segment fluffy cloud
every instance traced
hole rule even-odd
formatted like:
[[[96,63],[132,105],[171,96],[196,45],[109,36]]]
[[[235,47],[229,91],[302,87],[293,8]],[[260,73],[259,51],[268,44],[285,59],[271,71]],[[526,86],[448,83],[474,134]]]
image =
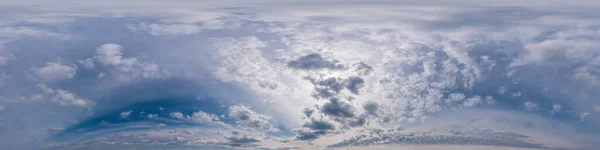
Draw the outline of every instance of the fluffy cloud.
[[[62,80],[69,79],[73,78],[76,74],[78,68],[77,66],[73,64],[65,65],[60,63],[54,62],[47,62],[45,66],[40,68],[34,69],[35,76],[39,78],[43,81],[57,81]]]
[[[164,76],[157,64],[149,62],[141,62],[135,57],[129,57],[127,58],[123,57],[122,46],[115,44],[106,44],[99,46],[96,50],[96,55],[92,58],[104,66],[108,66],[113,69],[117,75],[125,75],[129,77],[158,78]],[[91,63],[90,59],[86,59],[79,62],[90,69],[95,66]]]
[[[560,11],[542,6],[528,7],[483,7],[472,4],[461,6],[399,4],[346,6],[333,3],[270,7],[247,6],[222,8],[218,5],[201,5],[195,2],[175,2],[166,9],[145,6],[163,6],[163,2],[149,1],[142,5],[131,2],[115,4],[109,1],[93,5],[85,4],[49,8],[12,5],[16,11],[0,18],[0,68],[12,81],[3,84],[0,94],[15,98],[1,99],[0,112],[10,105],[9,117],[28,117],[29,113],[10,114],[19,107],[32,107],[24,103],[10,103],[22,100],[42,101],[46,98],[59,105],[91,108],[97,105],[80,95],[98,100],[98,115],[110,110],[122,110],[123,105],[160,98],[171,99],[173,95],[184,97],[179,91],[197,91],[191,95],[214,96],[221,93],[200,89],[171,89],[177,94],[169,95],[160,90],[138,93],[136,84],[154,83],[158,80],[185,78],[191,86],[197,84],[225,93],[223,98],[217,96],[227,110],[177,111],[182,109],[164,106],[163,112],[152,112],[138,120],[128,111],[110,113],[114,116],[124,118],[108,125],[112,127],[123,125],[123,129],[151,126],[160,128],[130,134],[124,131],[103,137],[83,139],[77,144],[93,143],[99,145],[188,145],[262,148],[258,145],[288,145],[321,149],[328,145],[333,148],[374,144],[460,144],[547,148],[527,141],[528,130],[497,128],[493,130],[480,130],[472,126],[494,127],[499,124],[539,126],[543,123],[531,123],[529,119],[515,119],[524,114],[547,115],[556,122],[582,125],[573,128],[584,131],[597,128],[590,106],[597,105],[599,73],[597,16],[589,15],[593,10],[565,8]],[[509,112],[526,109],[503,119],[469,118],[461,131],[441,129],[428,130],[432,124],[455,124],[436,116],[463,110],[478,110],[464,116],[471,116],[489,108]],[[49,117],[53,125],[79,118],[57,112]],[[186,124],[186,126],[146,125],[159,121]],[[113,134],[101,128],[83,133],[87,135]],[[52,38],[66,39],[65,32],[76,34],[73,42],[56,41]],[[282,135],[297,135],[280,139],[271,135],[275,130],[285,130]],[[420,125],[421,131],[398,131],[410,125]],[[577,140],[596,139],[594,135],[578,136]],[[23,74],[31,74],[38,82],[22,78]],[[237,88],[244,92],[230,92],[220,87]],[[576,134],[566,130],[560,134],[545,132],[550,135]],[[42,93],[29,89],[38,83]],[[235,122],[236,126],[224,128],[225,122]],[[116,41],[123,45],[116,44],[88,45]],[[119,91],[132,92],[126,96],[119,96]],[[52,52],[38,52],[37,49],[52,49]],[[7,122],[3,126],[23,126]],[[186,74],[173,74],[172,69]],[[217,112],[226,114],[218,118]]]
[[[59,89],[52,89],[44,85],[39,84],[41,85],[36,85],[43,91],[44,95],[45,95],[51,98],[52,102],[56,103],[63,106],[83,107],[88,108],[95,104],[93,101],[89,100],[79,97],[73,93],[72,92]]]
[[[201,111],[196,111],[198,112],[194,112],[190,115],[184,115],[183,113],[179,112],[172,112],[168,115],[173,118],[193,123],[200,124],[215,125],[220,126],[227,127],[228,125],[220,121],[219,117],[213,114],[211,114]],[[155,118],[157,117],[151,114],[147,116],[150,118]]]

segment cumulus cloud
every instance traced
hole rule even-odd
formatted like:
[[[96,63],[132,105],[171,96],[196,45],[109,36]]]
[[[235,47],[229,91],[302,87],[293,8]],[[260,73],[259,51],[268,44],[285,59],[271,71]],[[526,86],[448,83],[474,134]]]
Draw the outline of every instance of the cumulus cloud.
[[[171,115],[169,116],[176,119],[185,121],[198,124],[216,125],[225,127],[229,126],[221,121],[217,115],[208,113],[201,111],[196,111],[198,112],[194,112],[190,115],[184,115],[183,113],[179,112],[172,112],[168,115]],[[158,116],[156,115],[150,114],[149,113],[148,118],[155,118]]]
[[[64,90],[60,89],[54,89],[50,88],[45,85],[39,84],[41,85],[37,85],[38,88],[43,91],[44,95],[45,95],[51,98],[52,102],[53,102],[62,106],[84,107],[88,108],[94,105],[96,103],[92,101],[84,98],[79,97],[75,94],[69,91]]]
[[[254,129],[267,130],[277,130],[273,126],[269,121],[270,117],[258,113],[245,106],[241,105],[237,105],[233,106],[228,107],[228,116],[233,119],[235,120],[236,124],[240,125],[240,126]]]
[[[320,110],[323,114],[335,117],[350,118],[355,116],[354,112],[354,108],[350,105],[345,102],[340,100],[340,99],[335,98],[331,98],[330,101],[322,106],[321,106]]]
[[[43,81],[57,81],[62,80],[69,79],[73,78],[76,74],[78,68],[77,66],[73,64],[69,64],[67,65],[55,62],[49,62],[43,67],[41,67],[34,70],[35,75]]]
[[[162,77],[163,75],[158,65],[154,63],[148,62],[143,62],[139,61],[137,57],[123,57],[122,46],[117,44],[106,44],[99,46],[96,50],[96,55],[92,58],[104,66],[108,66],[114,70],[119,75],[126,75],[132,77],[157,78]],[[81,61],[80,63],[89,68],[94,68],[94,64],[90,64],[89,58]]]
[[[220,145],[261,148],[259,144],[292,145],[302,142],[300,146],[321,149],[328,145],[332,148],[373,144],[454,144],[487,145],[546,148],[526,141],[527,136],[511,132],[469,129],[465,131],[427,130],[433,116],[461,110],[483,110],[489,107],[476,107],[485,104],[501,104],[493,108],[509,112],[518,108],[531,111],[523,114],[555,114],[547,117],[559,123],[586,124],[575,128],[584,130],[597,127],[586,122],[597,121],[591,112],[582,112],[597,104],[597,87],[600,83],[597,18],[589,15],[592,10],[565,8],[560,11],[543,6],[509,7],[456,6],[399,4],[381,5],[359,5],[349,8],[335,3],[302,5],[297,7],[253,7],[220,8],[221,5],[202,5],[190,2],[176,2],[168,6],[176,9],[139,9],[147,6],[128,2],[119,7],[110,2],[102,2],[97,5],[81,4],[46,9],[44,5],[14,7],[14,12],[0,17],[0,67],[10,79],[3,86],[0,95],[11,97],[0,101],[0,112],[10,105],[10,113],[25,104],[5,104],[13,101],[28,100],[42,101],[46,98],[59,105],[91,108],[95,102],[80,96],[102,100],[98,114],[108,110],[121,110],[122,104],[105,104],[103,99],[111,99],[115,90],[134,88],[128,84],[153,82],[160,78],[185,78],[193,81],[186,84],[214,87],[239,88],[247,93],[230,92],[227,98],[218,98],[229,103],[223,116],[202,111],[191,112],[169,107],[142,117],[153,122],[166,121],[190,125],[203,130],[189,129],[185,126],[165,126],[158,130],[142,131],[155,134],[148,139],[126,134],[122,139],[132,138],[136,140],[118,140],[122,136],[109,136],[105,142],[101,138],[84,140],[99,145],[116,144],[185,145]],[[262,137],[280,129],[292,129],[296,140],[306,140],[312,142],[283,140],[272,142],[276,137]],[[159,91],[126,95],[137,102],[155,98],[172,98]],[[421,126],[424,131],[384,133],[414,124]],[[514,125],[535,125],[524,120],[513,119],[514,115],[498,122]],[[56,122],[76,118],[58,111],[49,119]],[[76,34],[77,42],[54,41],[68,37],[65,32]],[[476,118],[468,121],[469,127],[482,124],[488,120]],[[231,130],[244,130],[249,135],[229,135]],[[126,118],[130,117],[132,111],[110,113]],[[235,129],[214,126],[228,126],[223,122],[236,123]],[[38,81],[34,83],[20,77],[24,74]],[[107,42],[119,42],[120,44],[87,45]],[[29,89],[37,84],[43,93]],[[361,131],[382,128],[367,135]],[[147,2],[148,5],[161,6],[162,2]],[[183,70],[184,74],[172,74],[171,70]],[[45,131],[46,126],[41,129],[22,129],[30,131]],[[8,117],[29,117],[25,113]],[[41,47],[52,52],[37,52]],[[54,62],[46,62],[57,57],[61,60]],[[123,119],[119,121],[138,121],[134,119]],[[255,110],[242,104],[251,104]],[[201,94],[206,90],[193,90]],[[22,126],[9,123],[2,125]],[[25,71],[18,68],[33,68]],[[216,137],[201,137],[202,134]],[[172,89],[184,91],[191,89]],[[6,141],[1,135],[0,141]]]
[[[463,104],[463,106],[468,107],[470,107],[481,104],[482,102],[482,98],[479,96],[474,96],[474,97],[467,99]]]

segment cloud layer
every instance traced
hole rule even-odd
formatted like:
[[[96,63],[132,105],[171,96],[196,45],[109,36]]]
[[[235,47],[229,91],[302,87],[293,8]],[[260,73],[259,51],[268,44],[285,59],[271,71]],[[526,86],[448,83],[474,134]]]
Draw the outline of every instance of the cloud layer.
[[[334,1],[327,3],[312,1],[302,2],[279,1],[245,2],[225,1],[219,3],[176,1],[169,5],[156,1],[77,3],[58,1],[51,5],[32,1],[10,1],[0,5],[6,15],[0,15],[0,131],[0,149],[129,149],[133,148],[278,149],[373,148],[395,145],[446,145],[541,149],[592,149],[599,146],[595,139],[599,138],[600,94],[596,89],[600,86],[599,31],[600,22],[594,2],[574,1],[568,5],[548,4],[535,1],[514,3],[487,1],[446,5],[449,1],[421,2],[397,1],[357,2],[354,6]]]

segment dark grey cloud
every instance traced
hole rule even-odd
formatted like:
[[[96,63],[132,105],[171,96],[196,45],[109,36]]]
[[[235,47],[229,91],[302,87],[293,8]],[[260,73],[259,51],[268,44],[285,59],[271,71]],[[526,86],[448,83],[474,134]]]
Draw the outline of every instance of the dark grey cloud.
[[[332,97],[336,95],[344,89],[343,80],[343,79],[335,77],[328,78],[324,79],[316,79],[309,77],[305,77],[305,79],[310,81],[314,86],[314,88],[313,97],[318,98],[322,98],[326,99]]]
[[[370,102],[366,104],[363,107],[364,111],[365,109],[366,114],[373,115],[375,115],[376,117],[377,113],[377,108],[378,110],[379,106],[377,103],[373,102]]]
[[[328,69],[335,70],[341,70],[346,68],[337,60],[333,59],[329,60],[325,59],[319,54],[313,53],[314,54],[310,54],[303,56],[299,57],[297,60],[293,60],[287,63],[287,66],[295,69],[308,70]]]
[[[373,71],[373,67],[363,62],[358,62],[360,63],[356,63],[352,65],[353,70],[361,75],[368,75]]]
[[[306,117],[311,117],[311,116],[314,111],[314,110],[309,108],[305,108],[303,111],[303,113],[304,113]]]
[[[297,133],[296,139],[301,140],[313,140],[323,135],[327,134],[327,132],[325,131],[304,131],[300,130],[295,132]]]
[[[365,83],[363,79],[358,77],[351,77],[345,80],[346,85],[345,86],[348,90],[354,94],[359,94],[359,89],[363,87],[361,86],[364,86],[364,82]]]
[[[332,123],[322,120],[313,120],[311,121],[306,123],[302,126],[308,128],[312,130],[322,131],[331,130],[335,129],[335,127]]]
[[[251,144],[253,143],[260,142],[260,140],[252,137],[244,136],[237,137],[233,136],[235,137],[230,137],[226,139],[229,140],[229,143],[225,144],[235,147],[251,147],[258,146],[255,144]]]
[[[346,103],[337,98],[331,98],[329,102],[323,105],[320,109],[320,111],[324,114],[331,116],[338,117],[346,118],[350,118],[355,116],[354,111],[354,107],[353,109],[352,105]]]
[[[362,126],[366,124],[366,118],[364,117],[360,117],[356,118],[357,119],[351,121],[349,124],[349,125],[353,127]]]
[[[317,79],[309,77],[305,77],[304,79],[309,80],[314,86],[313,97],[317,98],[321,98],[325,99],[333,97],[340,93],[342,90],[346,89],[352,93],[358,95],[361,88],[364,86],[365,82],[362,78],[358,77],[351,77],[345,78],[333,77],[322,79]]]

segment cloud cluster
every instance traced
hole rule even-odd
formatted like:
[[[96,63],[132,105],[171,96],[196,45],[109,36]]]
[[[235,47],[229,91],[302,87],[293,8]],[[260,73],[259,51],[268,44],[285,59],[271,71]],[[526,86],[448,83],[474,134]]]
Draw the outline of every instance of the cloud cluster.
[[[258,113],[254,111],[253,111],[247,107],[242,105],[236,105],[234,106],[230,106],[228,109],[228,116],[231,118],[235,120],[236,124],[243,127],[254,129],[264,130],[271,131],[276,131],[277,129],[269,122],[270,118],[270,117]]]
[[[16,5],[4,6],[16,12],[0,16],[0,110],[0,120],[14,120],[18,118],[44,118],[37,121],[3,121],[1,128],[32,131],[11,140],[37,141],[28,137],[58,137],[75,129],[83,136],[62,146],[79,148],[102,145],[188,145],[212,148],[245,148],[309,146],[314,149],[383,144],[437,144],[484,145],[535,148],[549,148],[526,140],[540,135],[502,126],[550,129],[541,123],[518,117],[527,114],[552,119],[558,128],[571,127],[575,130],[546,133],[577,138],[583,147],[596,144],[585,140],[597,138],[600,73],[598,17],[595,10],[569,6],[560,10],[547,6],[512,7],[507,4],[495,6],[470,4],[458,7],[429,3],[380,2],[387,5],[343,5],[336,2],[326,3],[309,2],[286,7],[290,2],[260,3],[269,7],[210,5],[198,2],[178,1],[166,8],[163,2],[150,1],[143,4],[111,1],[55,7],[22,5],[13,1]],[[491,121],[476,117],[465,120],[435,116],[467,110],[476,110],[468,114],[456,114],[470,117],[488,108],[518,114]],[[219,106],[179,106],[175,99],[191,99],[203,102],[219,100]],[[461,120],[465,127],[459,130],[440,130],[434,125]],[[86,116],[59,110],[64,107],[87,108]],[[45,118],[24,110],[33,109],[51,113]],[[418,125],[418,131],[402,131],[398,128]],[[143,104],[154,109],[143,113],[137,107]],[[167,99],[159,105],[142,102]],[[48,128],[48,126],[74,126],[83,128]],[[187,83],[171,82],[167,79],[184,79]],[[9,135],[9,131],[0,141],[10,140]],[[62,107],[45,106],[46,101]],[[197,83],[209,88],[193,88]],[[10,142],[0,142],[9,145],[26,144]],[[173,84],[183,84],[171,90]],[[7,147],[17,149],[28,149],[21,147]]]
[[[50,98],[54,103],[64,106],[68,106],[79,107],[89,108],[95,104],[96,103],[92,101],[84,98],[79,97],[75,94],[69,91],[67,91],[59,89],[53,89],[48,87],[44,85],[38,85],[38,88],[43,92],[44,96],[46,96]],[[34,95],[33,97],[32,95],[32,100],[39,99],[41,95]]]

